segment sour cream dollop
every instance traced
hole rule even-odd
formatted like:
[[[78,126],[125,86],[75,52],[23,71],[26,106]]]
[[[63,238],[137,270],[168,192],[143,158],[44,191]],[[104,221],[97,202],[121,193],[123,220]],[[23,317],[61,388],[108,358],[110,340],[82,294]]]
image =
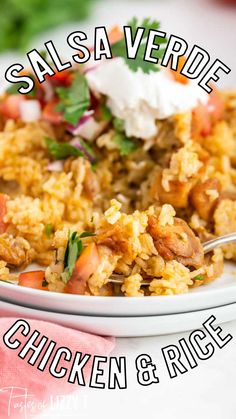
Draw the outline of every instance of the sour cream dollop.
[[[157,134],[157,126],[155,122],[158,119],[165,119],[177,113],[181,113],[194,108],[198,102],[206,103],[208,99],[208,95],[194,82],[189,81],[189,83],[184,85],[173,80],[165,69],[158,72],[153,72],[146,74],[140,69],[136,72],[131,71],[122,58],[114,58],[116,59],[106,60],[97,67],[91,71],[87,72],[86,76],[90,89],[96,93],[102,94],[107,97],[107,104],[113,115],[123,120],[125,129],[126,135],[146,139],[151,138]]]

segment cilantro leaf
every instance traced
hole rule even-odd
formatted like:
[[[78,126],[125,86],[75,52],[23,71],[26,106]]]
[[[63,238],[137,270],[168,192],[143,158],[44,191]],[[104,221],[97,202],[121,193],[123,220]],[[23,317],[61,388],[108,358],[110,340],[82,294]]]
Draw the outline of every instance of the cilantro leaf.
[[[137,27],[141,27],[145,29],[143,36],[143,38],[147,38],[150,29],[151,30],[158,30],[160,27],[160,22],[159,22],[155,20],[152,21],[151,18],[144,18],[138,25],[138,21],[137,17],[133,17],[129,22],[128,20],[127,26],[129,26],[131,27],[132,35],[134,36],[137,30]]]
[[[90,103],[90,96],[88,84],[86,78],[81,73],[77,73],[77,74],[71,85],[68,87],[60,87],[56,89],[60,99],[60,102],[56,109],[58,111],[62,112],[65,120],[75,126],[79,120],[88,108]]]
[[[119,118],[115,117],[113,121],[113,125],[116,131],[120,132],[124,132],[124,120],[123,120]]]
[[[82,21],[87,17],[92,4],[94,0],[41,0],[1,0],[0,5],[1,5],[0,22],[1,31],[0,44],[0,51],[16,49],[21,50],[21,52],[25,52],[29,50],[29,45],[33,40],[37,36],[41,33],[64,24],[77,21]]]
[[[9,86],[6,90],[7,93],[10,94],[18,94],[19,92],[18,93],[19,88],[23,87],[27,87],[27,83],[22,81],[23,82],[15,83]]]
[[[125,41],[122,37],[122,39],[118,41],[111,45],[111,48],[113,57],[120,57],[125,58],[123,59],[130,61],[127,58],[127,51]]]
[[[68,282],[73,272],[75,265],[76,262],[83,249],[83,245],[77,233],[78,232],[73,232],[69,237],[67,244],[67,245],[64,258],[64,268],[63,277],[62,277],[65,282]]]
[[[103,120],[108,121],[110,121],[111,117],[112,119],[112,114],[110,110],[106,104],[102,104],[100,107],[101,112]]]
[[[79,237],[82,238],[91,237],[97,235],[95,233],[87,231],[83,231],[85,232],[81,233]]]
[[[116,132],[113,136],[113,140],[120,152],[121,157],[122,156],[125,156],[132,152],[136,150],[137,146],[133,141],[132,139],[126,137],[125,134],[124,134],[120,132]]]
[[[204,280],[204,276],[202,275],[198,275],[192,279],[202,281]]]
[[[135,72],[140,68],[141,68],[144,73],[149,74],[151,71],[156,72],[160,70],[159,66],[157,64],[146,61],[144,61],[144,57],[146,46],[146,44],[141,44],[139,48],[139,51],[137,55],[136,59],[132,60],[133,59],[127,59],[129,63],[128,64],[130,69]],[[158,50],[154,50],[152,54],[153,59],[154,58],[160,58],[162,57],[164,53],[164,49],[160,49]]]
[[[44,230],[47,237],[49,238],[53,232],[53,228],[52,224],[46,224],[45,228]]]
[[[22,81],[10,85],[6,90],[7,93],[10,94],[20,94],[19,91],[20,88],[23,87],[25,88],[29,86],[28,85],[26,82]],[[34,87],[27,95],[29,97],[35,98],[37,93],[36,83]],[[35,83],[35,77],[30,73],[28,75]]]
[[[48,286],[48,282],[44,279],[42,282],[42,287],[44,287]]]
[[[79,156],[84,156],[84,154],[76,147],[75,147],[68,143],[58,143],[58,142],[54,140],[49,138],[45,138],[45,141],[48,148],[50,154],[57,160],[61,160],[66,158],[70,156],[78,157]]]
[[[84,150],[84,153],[88,158],[91,162],[91,163],[95,163],[97,159],[97,157],[92,147],[85,141],[81,138],[80,137],[79,142],[81,146],[81,151]]]
[[[160,25],[159,21],[153,20],[153,21],[149,18],[144,18],[139,24],[137,18],[134,18],[126,24],[131,27],[131,32],[133,40],[137,32],[138,26],[144,28],[144,31],[141,43],[138,49],[136,57],[133,59],[129,59],[127,56],[127,52],[125,40],[124,38],[114,43],[111,47],[113,56],[117,56],[123,58],[130,69],[135,72],[140,68],[143,72],[148,74],[152,71],[159,71],[158,65],[152,62],[144,61],[144,57],[146,46],[147,38],[150,30],[155,30],[159,29]],[[161,58],[164,53],[164,48],[157,50],[152,51],[152,58]],[[164,44],[168,41],[166,38],[158,37],[158,44]]]
[[[94,233],[84,231],[86,232],[82,232],[79,236],[77,232],[73,232],[72,234],[69,234],[69,236],[65,253],[64,260],[64,271],[61,275],[63,281],[67,283],[69,280],[73,272],[76,262],[78,258],[81,254],[83,250],[83,243],[81,239],[82,238],[93,236],[95,235]]]

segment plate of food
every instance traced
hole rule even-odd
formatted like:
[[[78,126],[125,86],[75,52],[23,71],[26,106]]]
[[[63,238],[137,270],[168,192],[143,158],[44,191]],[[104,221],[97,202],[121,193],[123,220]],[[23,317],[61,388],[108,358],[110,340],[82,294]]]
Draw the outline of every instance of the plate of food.
[[[156,315],[194,311],[234,303],[236,299],[235,263],[236,245],[232,243],[204,254],[204,242],[236,231],[236,90],[218,91],[215,87],[210,95],[205,92],[193,81],[165,67],[146,74],[139,69],[133,72],[121,56],[92,65],[76,66],[47,78],[44,83],[35,82],[34,90],[28,95],[20,95],[13,85],[0,98],[0,292],[3,300],[59,312],[106,316],[131,316]],[[111,35],[117,37],[117,28]]]

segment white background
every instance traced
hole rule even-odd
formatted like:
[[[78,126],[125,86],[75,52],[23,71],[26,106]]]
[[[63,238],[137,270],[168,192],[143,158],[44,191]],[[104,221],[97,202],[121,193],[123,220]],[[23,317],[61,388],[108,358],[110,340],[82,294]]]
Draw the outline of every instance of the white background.
[[[236,419],[236,398],[235,393],[236,371],[236,321],[222,325],[224,334],[231,333],[234,338],[225,348],[216,350],[212,358],[206,361],[200,361],[198,367],[177,378],[170,380],[162,358],[160,348],[170,344],[176,344],[181,337],[188,338],[189,332],[178,335],[144,338],[118,339],[113,356],[126,356],[127,362],[128,390],[96,390],[88,388],[78,390],[73,397],[67,398],[68,405],[53,406],[42,414],[39,418],[71,418],[124,419],[128,418],[161,419]],[[173,33],[186,39],[191,47],[195,43],[208,51],[212,59],[219,58],[233,69],[230,75],[222,77],[221,85],[232,86],[236,87],[235,63],[236,29],[236,8],[222,6],[219,2],[212,0],[202,0],[116,1],[108,0],[97,2],[89,21],[85,24],[71,24],[52,32],[49,32],[31,45],[43,50],[43,42],[52,39],[60,52],[70,57],[71,52],[66,47],[66,36],[73,30],[78,29],[85,30],[91,37],[94,26],[126,23],[128,18],[135,16],[139,17],[150,16],[161,20],[163,29],[169,34]],[[150,354],[159,367],[160,383],[146,388],[140,386],[137,382],[134,365],[136,356],[142,353]],[[1,76],[6,67],[15,62],[24,62],[23,57],[18,57],[15,53],[0,57]]]

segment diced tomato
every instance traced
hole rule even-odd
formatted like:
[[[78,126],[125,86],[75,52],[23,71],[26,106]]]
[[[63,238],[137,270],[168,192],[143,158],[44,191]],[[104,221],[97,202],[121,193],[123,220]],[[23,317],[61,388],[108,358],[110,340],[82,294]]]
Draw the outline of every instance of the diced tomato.
[[[180,56],[178,61],[177,70],[175,71],[171,69],[170,70],[173,77],[175,81],[183,84],[187,84],[188,82],[188,78],[180,73],[186,61],[186,58],[184,56]]]
[[[52,83],[58,86],[69,86],[71,83],[73,79],[73,77],[72,73],[66,70],[63,71],[57,72],[56,71],[55,75],[46,77],[46,79],[50,80]]]
[[[76,263],[74,270],[70,279],[66,287],[65,292],[72,294],[79,294],[83,295],[85,291],[87,282],[89,278],[97,269],[100,263],[100,259],[97,247],[95,243],[90,243],[85,249],[79,257]]]
[[[206,105],[199,103],[197,107],[193,109],[192,116],[192,128],[193,134],[199,134],[205,136],[210,134],[212,126],[210,118]]]
[[[224,104],[220,97],[219,93],[214,89],[209,96],[208,102],[204,105],[205,104],[199,103],[198,105],[193,111],[192,128],[193,134],[199,134],[205,136],[209,135],[212,131],[212,127],[214,123],[221,119],[224,109]]]
[[[9,95],[5,97],[5,98],[0,104],[0,113],[1,113],[7,118],[12,119],[16,119],[20,117],[20,103],[26,99],[25,95],[19,94],[12,94],[14,95]]]
[[[122,39],[124,35],[123,34],[123,33],[118,25],[115,26],[114,25],[108,33],[108,38],[110,43],[112,44]]]
[[[209,99],[206,106],[207,106],[208,113],[209,113],[211,117],[213,122],[216,122],[221,119],[223,114],[224,108],[224,103],[220,96],[219,92],[214,88],[210,94],[209,97]]]
[[[37,270],[39,271],[32,271],[20,273],[19,278],[18,284],[21,286],[37,289],[41,290],[45,290],[48,291],[48,286],[45,286],[45,288],[42,284],[44,280],[45,276],[45,272],[41,270]]]
[[[62,122],[63,118],[62,119],[62,115],[60,112],[56,111],[56,106],[58,105],[58,101],[57,99],[53,99],[47,103],[43,109],[42,115],[43,119],[44,119],[53,124],[58,124]]]
[[[7,195],[0,193],[0,234],[4,233],[6,230],[8,226],[8,224],[4,222],[4,216],[5,216],[7,212],[7,208],[6,203],[8,198]]]

